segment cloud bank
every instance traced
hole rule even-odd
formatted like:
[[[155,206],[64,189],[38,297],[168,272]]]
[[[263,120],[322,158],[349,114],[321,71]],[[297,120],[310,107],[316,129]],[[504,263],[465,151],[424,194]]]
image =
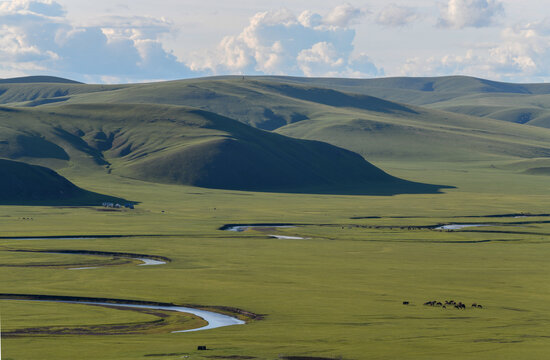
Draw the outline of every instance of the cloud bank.
[[[65,9],[56,1],[14,0],[14,1],[0,3],[0,71],[9,76],[14,76],[32,73],[45,73],[72,77],[80,80],[103,81],[107,79],[127,81],[171,77],[185,77],[193,74],[187,66],[177,60],[175,56],[163,49],[160,39],[161,35],[171,30],[171,24],[165,20],[141,17],[108,22],[97,26],[80,27],[72,25],[67,19]]]
[[[494,24],[499,20],[498,17],[504,14],[504,6],[500,1],[496,0],[449,0],[446,4],[441,6],[439,22],[439,26],[460,29],[468,27],[480,28],[490,26]]]
[[[503,23],[504,7],[502,0],[446,0],[437,7],[437,0],[429,7],[401,6],[402,2],[385,4],[376,11],[370,12],[347,3],[341,4],[324,13],[307,10],[297,14],[285,8],[255,13],[239,32],[224,37],[212,47],[196,53],[184,52],[185,59],[176,57],[163,43],[175,34],[186,30],[166,19],[144,16],[106,16],[84,26],[72,23],[64,6],[54,0],[12,0],[0,2],[0,77],[46,74],[65,77],[87,82],[136,82],[183,78],[210,75],[239,74],[351,77],[369,77],[384,76],[384,70],[366,53],[357,52],[356,42],[368,44],[369,40],[378,47],[378,56],[384,56],[384,51],[398,55],[391,59],[390,75],[427,76],[461,74],[513,81],[547,81],[550,77],[550,20],[508,25],[500,30],[500,38],[487,38],[491,43],[480,44],[476,34],[495,34],[499,30],[482,28]],[[446,56],[414,57],[414,41],[419,41],[421,54],[423,45],[428,45],[432,37],[440,40],[448,36],[450,41]],[[384,48],[384,36],[399,36],[402,41],[413,41],[406,53],[399,54],[398,49]],[[472,39],[470,45],[456,44],[462,32]],[[357,36],[356,29],[368,30]],[[407,33],[400,28],[407,26]]]
[[[216,74],[233,73],[320,76],[375,76],[382,75],[383,71],[375,66],[365,54],[353,55],[355,32],[350,26],[364,15],[364,11],[349,4],[345,4],[336,7],[325,16],[309,11],[305,11],[297,15],[286,9],[256,13],[239,35],[225,37],[220,43],[217,50],[194,58],[190,64],[192,70],[207,71]]]
[[[14,0],[0,4],[0,70],[3,76],[15,76],[33,73],[44,73],[74,78],[79,80],[105,82],[124,82],[181,78],[213,74],[286,74],[310,76],[375,76],[383,74],[365,54],[353,54],[355,33],[351,26],[364,16],[364,11],[349,4],[339,5],[323,16],[311,11],[305,11],[297,16],[287,9],[263,12],[255,14],[240,34],[223,38],[215,50],[189,57],[185,63],[161,45],[163,36],[176,30],[169,20],[149,17],[109,17],[92,26],[78,26],[71,24],[62,5],[52,0]]]
[[[414,22],[419,19],[419,16],[416,9],[412,7],[405,6],[401,6],[392,3],[387,6],[379,12],[376,18],[376,23],[383,26],[392,27],[400,27],[405,26]]]
[[[466,74],[510,81],[546,81],[550,73],[550,18],[546,20],[507,27],[501,31],[499,43],[481,48],[468,49],[463,55],[448,55],[441,58],[434,57],[427,59],[412,58],[408,60],[401,70],[404,75],[415,76],[428,74],[434,75],[461,74]]]

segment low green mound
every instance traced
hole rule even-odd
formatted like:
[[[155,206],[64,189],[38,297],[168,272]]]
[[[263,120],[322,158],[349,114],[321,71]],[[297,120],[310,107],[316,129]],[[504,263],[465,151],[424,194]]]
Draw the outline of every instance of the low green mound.
[[[544,175],[549,176],[550,174],[550,167],[537,167],[535,168],[531,168],[525,171],[524,173],[532,175]]]
[[[364,160],[361,156],[351,152],[322,142],[291,139],[273,134],[266,133],[257,139],[236,138],[226,137],[213,139],[190,145],[169,153],[151,157],[128,166],[122,173],[135,178],[160,182],[176,183],[211,188],[257,191],[271,191],[325,193],[341,193],[390,195],[399,193],[436,192],[440,187],[404,181],[391,176]]]
[[[37,205],[35,204],[50,205],[98,205],[105,201],[121,201],[121,199],[109,197],[84,190],[78,187],[65,178],[48,168],[10,160],[0,159],[0,204]]]
[[[4,79],[0,79],[0,84],[11,84],[32,83],[51,83],[74,84],[82,84],[79,82],[68,79],[52,76],[27,76],[25,77],[20,77]]]
[[[6,138],[4,148],[0,147],[0,156],[7,157],[24,153],[35,162],[48,166],[53,163],[56,169],[70,166],[84,174],[107,169],[109,173],[152,182],[180,184],[211,188],[256,191],[392,195],[402,193],[437,192],[441,187],[409,182],[392,177],[368,162],[357,153],[317,141],[297,139],[251,127],[233,119],[203,110],[181,106],[142,104],[75,104],[21,109],[15,112],[0,112],[0,119],[4,118],[11,128],[0,129],[0,138]],[[32,147],[37,142],[55,144],[69,156],[63,158],[51,149],[49,158],[30,156]],[[42,137],[18,143],[18,135],[39,133]]]

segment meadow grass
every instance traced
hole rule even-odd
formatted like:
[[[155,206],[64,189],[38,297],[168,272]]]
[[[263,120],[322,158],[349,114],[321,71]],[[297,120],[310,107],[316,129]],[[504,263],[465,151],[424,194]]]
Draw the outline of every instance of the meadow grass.
[[[166,265],[145,267],[125,265],[78,271],[55,268],[0,268],[3,292],[98,297],[235,307],[266,316],[249,324],[193,333],[174,334],[166,332],[152,334],[35,336],[3,339],[3,356],[7,359],[152,359],[203,358],[235,356],[273,359],[283,356],[314,356],[350,359],[541,359],[550,351],[548,339],[550,288],[547,283],[550,226],[544,217],[529,218],[530,224],[505,225],[527,219],[467,217],[519,213],[548,214],[548,185],[544,176],[530,176],[481,164],[379,162],[394,174],[416,180],[457,186],[440,194],[384,196],[342,196],[240,192],[148,183],[105,175],[79,176],[69,170],[61,172],[78,185],[89,190],[142,201],[134,211],[106,212],[94,207],[0,207],[1,236],[80,235],[150,235],[133,237],[72,240],[0,240],[4,249],[50,250],[57,249],[120,251],[165,256],[174,260]],[[67,325],[87,324],[99,309],[63,304],[36,305],[30,318],[21,318],[29,303],[1,300],[2,309],[17,315],[2,327],[21,328],[50,325],[53,319]],[[228,223],[289,223],[306,224],[292,228],[247,231],[240,233],[220,231],[219,227]],[[71,255],[8,252],[2,250],[2,257],[11,263],[65,260]],[[448,232],[406,228],[456,222],[498,222],[495,226]],[[466,302],[467,310],[433,308],[421,305],[427,301],[449,299]],[[301,240],[280,240],[267,237],[270,233],[308,238]],[[143,314],[120,314],[124,321],[138,321]],[[196,352],[197,345],[207,345],[210,351]],[[470,303],[482,304],[484,309],[471,309]],[[120,310],[105,309],[109,314]]]

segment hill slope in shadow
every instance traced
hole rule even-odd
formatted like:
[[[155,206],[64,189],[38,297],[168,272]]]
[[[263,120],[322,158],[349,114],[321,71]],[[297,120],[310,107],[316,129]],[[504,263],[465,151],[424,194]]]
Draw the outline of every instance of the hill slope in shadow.
[[[122,202],[124,200],[83,190],[72,183],[49,168],[4,159],[0,159],[0,204],[33,205],[99,205],[105,201],[117,201]]]
[[[258,191],[392,195],[402,193],[437,192],[441,187],[404,181],[387,174],[351,151],[321,142],[297,139],[253,128],[232,119],[209,112],[188,107],[144,104],[80,104],[76,105],[60,105],[0,112],[0,116],[8,126],[0,130],[0,134],[4,139],[4,148],[0,147],[0,156],[6,157],[25,153],[24,160],[55,162],[61,169],[70,162],[86,171],[104,171],[106,167],[113,174],[154,182],[181,184],[213,188]],[[49,159],[40,158],[30,150],[38,142],[50,144],[51,154]],[[21,142],[22,135],[31,138]]]

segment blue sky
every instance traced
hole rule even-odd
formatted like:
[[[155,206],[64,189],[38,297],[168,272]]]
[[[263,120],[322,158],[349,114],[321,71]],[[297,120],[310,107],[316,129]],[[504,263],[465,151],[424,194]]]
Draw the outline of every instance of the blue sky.
[[[390,2],[377,0],[340,2],[319,0],[286,1],[253,0],[194,0],[119,1],[115,0],[12,0],[0,2],[0,77],[45,74],[60,76],[92,83],[109,83],[153,81],[226,74],[257,74],[354,77],[468,75],[498,80],[520,82],[541,82],[550,80],[550,18],[546,18],[548,0],[415,0]]]

